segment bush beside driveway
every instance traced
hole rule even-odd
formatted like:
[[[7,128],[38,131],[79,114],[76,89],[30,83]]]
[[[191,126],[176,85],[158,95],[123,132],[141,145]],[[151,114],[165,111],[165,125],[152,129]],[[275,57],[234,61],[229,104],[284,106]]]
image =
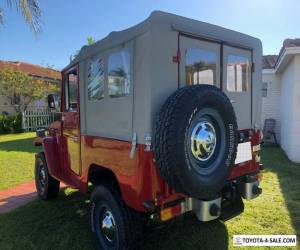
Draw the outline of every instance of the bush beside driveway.
[[[245,202],[245,213],[225,223],[217,221],[206,223],[201,223],[193,216],[188,214],[163,224],[152,222],[146,236],[143,249],[147,250],[154,249],[164,249],[168,250],[179,249],[232,249],[232,235],[237,234],[297,234],[300,238],[300,166],[292,163],[288,160],[280,148],[264,147],[261,155],[266,168],[262,184],[263,194],[256,200]],[[16,249],[20,250],[31,249],[41,250],[48,249],[65,250],[63,249],[82,250],[93,249],[88,220],[89,197],[69,188],[60,191],[58,199],[47,202],[36,200],[7,214],[0,215],[0,249]],[[12,144],[6,144],[11,150],[4,150],[0,143],[1,155],[16,152],[20,153],[26,150],[25,158],[26,164],[21,164],[23,158],[16,153],[14,162],[19,162],[19,166],[26,166],[21,171],[30,171],[22,178],[23,173],[14,171],[6,176],[12,176],[13,172],[18,176],[18,180],[33,178],[33,156],[35,149],[29,147],[28,136],[22,141],[28,146],[22,147],[20,143]],[[8,186],[14,182],[10,180],[4,185]],[[3,181],[6,175],[0,175]],[[23,149],[18,151],[14,147]]]

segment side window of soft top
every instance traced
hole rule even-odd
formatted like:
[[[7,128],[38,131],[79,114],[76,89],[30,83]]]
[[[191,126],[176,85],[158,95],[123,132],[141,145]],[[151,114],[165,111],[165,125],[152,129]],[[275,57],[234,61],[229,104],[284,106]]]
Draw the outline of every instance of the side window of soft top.
[[[88,99],[91,100],[100,100],[104,98],[104,94],[105,78],[104,62],[103,58],[98,58],[96,59],[90,60],[88,64],[88,80],[87,78],[88,84],[87,82],[88,90]]]

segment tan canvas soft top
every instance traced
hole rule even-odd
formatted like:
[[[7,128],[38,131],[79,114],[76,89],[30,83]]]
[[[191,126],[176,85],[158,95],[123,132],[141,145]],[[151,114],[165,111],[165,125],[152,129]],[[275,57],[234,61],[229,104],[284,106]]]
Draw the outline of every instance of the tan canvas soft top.
[[[169,23],[171,28],[177,31],[188,34],[204,37],[215,40],[222,41],[227,41],[230,43],[245,47],[252,48],[256,47],[257,45],[262,46],[260,40],[245,34],[228,29],[219,26],[173,14],[160,11],[153,11],[147,19],[140,23],[127,29],[120,31],[114,31],[110,33],[104,38],[89,46],[86,45],[82,47],[78,56],[69,64],[71,65],[92,55],[100,51],[109,49],[131,40],[140,35],[146,32],[154,25],[161,25]]]
[[[261,87],[261,68],[262,46],[259,39],[237,32],[214,25],[180,16],[159,11],[154,11],[146,20],[132,27],[122,31],[112,32],[106,37],[92,45],[83,47],[78,55],[66,68],[78,63],[80,80],[80,106],[81,134],[131,141],[135,134],[137,135],[137,143],[146,143],[146,139],[151,135],[155,116],[168,97],[181,86],[185,84],[179,79],[178,64],[172,60],[178,54],[180,37],[184,35],[204,39],[225,45],[232,45],[250,50],[256,70],[252,74],[252,101],[251,114],[252,127],[260,125]],[[124,48],[129,48],[131,55],[131,61],[130,72],[131,76],[130,95],[122,98],[110,98],[106,93],[104,98],[99,101],[89,101],[87,95],[87,71],[89,63],[92,58],[103,58],[106,63],[111,54]],[[181,57],[185,56],[181,50]]]

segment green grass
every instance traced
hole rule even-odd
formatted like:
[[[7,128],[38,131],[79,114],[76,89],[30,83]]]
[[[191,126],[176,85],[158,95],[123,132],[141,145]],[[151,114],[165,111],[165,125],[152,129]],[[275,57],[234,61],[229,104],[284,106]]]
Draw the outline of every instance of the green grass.
[[[2,190],[33,179],[34,154],[39,149],[33,146],[33,139],[36,133],[21,133],[23,134],[18,134],[0,135],[0,190]]]
[[[262,157],[266,167],[262,185],[264,193],[256,200],[245,202],[245,213],[225,223],[217,221],[206,223],[200,223],[191,215],[186,215],[162,224],[152,224],[146,236],[143,249],[147,250],[154,249],[165,249],[169,250],[184,249],[192,250],[205,249],[232,249],[232,235],[237,234],[297,234],[300,238],[300,166],[290,162],[279,148],[264,148]],[[58,250],[71,249],[86,250],[93,249],[88,221],[88,197],[80,194],[76,191],[69,189],[61,191],[58,199],[48,202],[37,200],[10,213],[0,216],[0,249],[7,250],[17,250],[34,249],[38,250],[53,249]],[[260,250],[269,248],[256,248]]]

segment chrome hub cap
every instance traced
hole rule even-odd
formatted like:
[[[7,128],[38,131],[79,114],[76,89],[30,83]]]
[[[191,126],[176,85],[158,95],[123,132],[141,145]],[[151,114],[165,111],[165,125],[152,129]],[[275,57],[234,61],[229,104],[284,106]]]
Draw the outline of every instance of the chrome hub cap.
[[[100,220],[101,232],[102,230],[103,234],[108,241],[112,243],[115,238],[116,234],[116,230],[115,221],[113,216],[111,212],[107,210],[105,210],[102,217],[100,218],[101,222]]]
[[[39,178],[40,185],[43,191],[44,187],[45,189],[46,177],[46,172],[44,166],[42,165],[40,169]]]
[[[193,128],[191,136],[191,149],[193,156],[197,159],[201,161],[205,161],[209,159],[210,159],[214,152],[216,147],[216,134],[215,130],[213,126],[210,122],[206,121],[202,121],[198,123],[197,123],[195,127]]]

